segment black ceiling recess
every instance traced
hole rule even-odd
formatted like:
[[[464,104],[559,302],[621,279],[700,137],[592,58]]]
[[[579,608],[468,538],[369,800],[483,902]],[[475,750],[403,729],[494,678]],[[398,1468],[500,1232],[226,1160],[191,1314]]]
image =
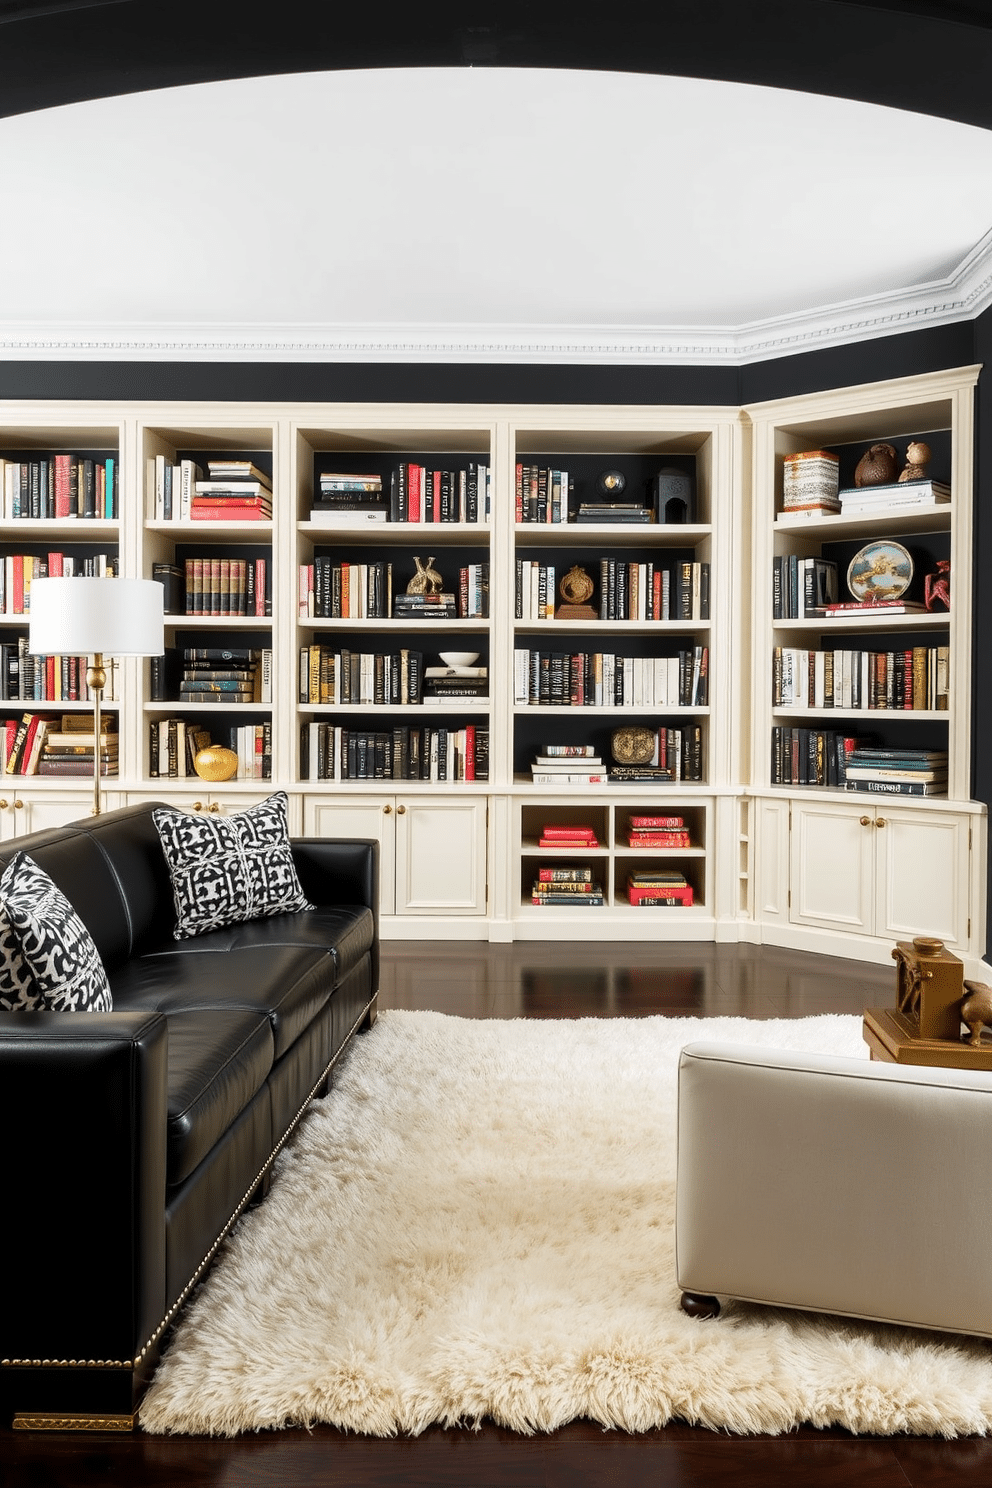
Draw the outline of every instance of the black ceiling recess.
[[[86,99],[209,80],[324,69],[423,66],[549,67],[658,73],[755,83],[887,104],[992,128],[992,4],[891,0],[869,5],[843,0],[666,0],[638,13],[585,0],[477,5],[446,3],[404,6],[385,17],[381,7],[314,3],[310,0],[236,0],[0,0],[0,116]]]

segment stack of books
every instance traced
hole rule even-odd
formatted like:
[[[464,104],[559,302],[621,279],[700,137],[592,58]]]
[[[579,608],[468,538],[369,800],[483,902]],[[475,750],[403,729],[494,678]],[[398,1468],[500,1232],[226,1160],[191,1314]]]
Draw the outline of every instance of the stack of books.
[[[332,471],[321,473],[310,516],[311,521],[322,525],[345,526],[361,526],[389,521],[389,502],[383,487],[381,475],[375,472],[353,473]]]
[[[848,755],[846,769],[846,789],[851,790],[918,796],[947,796],[948,756],[947,751],[920,749],[891,749],[862,746],[856,748]]]
[[[606,784],[607,776],[602,759],[595,751],[593,746],[562,746],[546,745],[533,761],[531,767],[532,783],[545,785]]]
[[[406,593],[394,595],[392,604],[393,618],[402,620],[421,619],[438,620],[458,617],[456,596],[448,591],[434,594],[412,594]]]
[[[186,648],[183,652],[183,669],[179,689],[179,700],[183,702],[222,704],[262,701],[262,651],[245,648]]]
[[[590,826],[576,825],[544,824],[538,846],[542,848],[588,849],[598,847],[598,842],[595,830]]]
[[[951,489],[949,483],[928,479],[921,479],[875,486],[847,488],[839,492],[840,507],[844,515],[880,515],[892,512],[904,513],[948,504],[951,499]]]
[[[542,867],[532,885],[531,901],[533,905],[575,906],[602,906],[605,901],[601,882],[593,880],[591,868],[578,867]]]
[[[92,714],[72,714],[48,721],[39,720],[32,740],[27,744],[20,768],[15,767],[15,773],[33,773],[54,777],[93,778],[95,749],[94,720]],[[111,728],[100,731],[100,776],[116,776],[118,772],[119,735]],[[9,759],[6,768],[10,771]]]
[[[484,666],[466,666],[450,667],[441,665],[425,667],[424,674],[423,701],[427,703],[439,703],[487,700],[489,695],[488,668]]]
[[[651,524],[655,522],[655,514],[653,509],[640,503],[614,502],[580,503],[574,520],[578,523],[627,524]]]
[[[693,890],[682,873],[675,870],[658,870],[630,873],[627,883],[628,900],[633,907],[691,906],[693,902]]]
[[[249,460],[212,460],[208,462],[209,479],[195,481],[195,489],[190,508],[190,519],[213,521],[270,520],[272,515],[272,491],[270,478]]]
[[[679,815],[631,815],[628,833],[628,846],[640,848],[654,848],[689,847],[691,844],[689,832],[685,826],[684,818]]]

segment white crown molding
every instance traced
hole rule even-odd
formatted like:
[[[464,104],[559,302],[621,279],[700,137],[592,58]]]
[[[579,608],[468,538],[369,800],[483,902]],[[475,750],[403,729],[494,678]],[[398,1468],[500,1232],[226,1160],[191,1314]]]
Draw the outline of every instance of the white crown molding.
[[[289,362],[550,364],[739,365],[975,318],[992,304],[992,229],[948,277],[903,289],[740,325],[652,327],[516,325],[243,325],[60,325],[57,330],[44,324],[0,323],[0,360],[235,362]]]

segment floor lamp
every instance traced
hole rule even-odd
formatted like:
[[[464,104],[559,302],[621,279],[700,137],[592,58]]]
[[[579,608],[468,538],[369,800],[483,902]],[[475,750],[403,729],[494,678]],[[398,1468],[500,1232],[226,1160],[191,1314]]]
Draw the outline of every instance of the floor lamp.
[[[93,814],[100,815],[101,715],[102,695],[106,680],[104,657],[161,655],[164,650],[163,585],[155,580],[77,577],[39,578],[31,583],[29,622],[29,652],[35,655],[87,655],[93,658],[85,678],[94,698],[94,795]]]

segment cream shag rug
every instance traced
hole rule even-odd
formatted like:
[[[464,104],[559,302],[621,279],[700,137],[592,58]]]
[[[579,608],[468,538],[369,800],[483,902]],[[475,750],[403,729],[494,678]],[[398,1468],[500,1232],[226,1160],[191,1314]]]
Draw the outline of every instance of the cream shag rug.
[[[241,1222],[184,1317],[140,1410],[146,1431],[221,1435],[322,1422],[378,1437],[491,1419],[519,1432],[548,1431],[579,1417],[634,1432],[678,1419],[735,1432],[783,1432],[805,1421],[870,1433],[983,1434],[992,1420],[992,1353],[978,1341],[730,1303],[717,1322],[694,1322],[680,1313],[673,1254],[676,1064],[682,1044],[704,1037],[867,1056],[857,1016],[824,1016],[801,1020],[692,1019],[470,1020],[427,1012],[388,1011],[351,1048],[328,1098],[316,1104],[281,1157],[271,1195]]]

